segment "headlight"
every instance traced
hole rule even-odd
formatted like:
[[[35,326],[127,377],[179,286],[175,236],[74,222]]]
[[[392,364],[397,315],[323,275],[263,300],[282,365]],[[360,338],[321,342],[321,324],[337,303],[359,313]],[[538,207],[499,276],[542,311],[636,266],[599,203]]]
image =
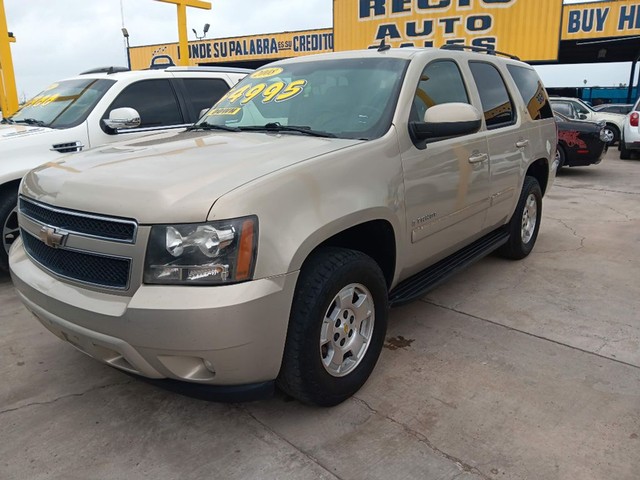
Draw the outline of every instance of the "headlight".
[[[148,245],[145,263],[144,282],[150,284],[191,284],[210,285],[235,283],[252,279],[256,255],[258,227],[257,217],[245,217],[237,219],[199,224],[165,225],[157,225],[152,227]]]

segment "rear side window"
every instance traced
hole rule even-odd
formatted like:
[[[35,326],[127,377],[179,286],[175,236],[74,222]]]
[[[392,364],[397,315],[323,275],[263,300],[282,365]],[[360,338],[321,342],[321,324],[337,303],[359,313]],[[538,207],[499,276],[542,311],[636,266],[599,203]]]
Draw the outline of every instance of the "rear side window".
[[[210,78],[186,78],[182,79],[187,93],[187,99],[192,107],[196,117],[203,109],[212,107],[230,88],[225,81],[221,79]]]
[[[532,119],[537,120],[552,118],[552,112],[549,100],[543,85],[535,71],[527,68],[514,65],[508,65],[507,68],[515,82],[530,115]]]
[[[574,112],[570,104],[564,103],[554,103],[553,106],[553,110],[562,114],[568,117],[569,118],[574,118],[575,116]]]
[[[459,69],[456,63],[447,60],[445,61],[436,61],[429,64],[422,73],[418,87],[413,102],[411,116],[411,121],[423,121],[426,110],[435,105],[454,102],[469,103],[467,92]]]
[[[108,118],[109,112],[117,108],[126,107],[134,108],[140,114],[141,122],[140,128],[173,126],[184,124],[183,116],[178,105],[177,99],[169,80],[161,79],[155,79],[141,81],[130,85],[123,90],[114,101],[103,117]]]
[[[503,79],[499,72],[493,65],[483,62],[468,62],[478,89],[484,113],[486,124],[488,129],[493,129],[507,126],[513,124],[516,120],[514,107],[509,95]]]

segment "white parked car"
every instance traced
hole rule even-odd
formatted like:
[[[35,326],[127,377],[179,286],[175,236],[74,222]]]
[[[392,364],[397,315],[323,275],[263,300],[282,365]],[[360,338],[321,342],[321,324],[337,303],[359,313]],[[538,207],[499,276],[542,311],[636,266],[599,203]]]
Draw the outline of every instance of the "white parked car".
[[[565,115],[565,111],[556,107],[568,106],[577,113],[575,118],[582,120],[589,120],[597,123],[601,121],[605,121],[605,134],[609,145],[613,145],[619,141],[624,122],[625,116],[621,114],[599,111],[596,110],[580,99],[568,97],[551,97],[552,108],[559,111]]]
[[[624,124],[623,132],[619,146],[620,154],[620,159],[630,159],[633,151],[638,152],[640,151],[640,99],[638,99],[630,113],[626,116]]]
[[[7,255],[10,247],[19,234],[16,207],[19,182],[26,172],[41,164],[59,160],[62,155],[101,145],[139,137],[170,129],[181,129],[197,121],[203,109],[210,107],[251,70],[219,67],[175,67],[162,70],[132,71],[122,68],[111,67],[90,71],[55,83],[24,104],[17,113],[0,121],[0,229],[3,235],[0,250],[0,270],[8,270]]]
[[[633,104],[601,104],[593,107],[595,111],[604,112],[617,113],[625,115],[631,111]]]

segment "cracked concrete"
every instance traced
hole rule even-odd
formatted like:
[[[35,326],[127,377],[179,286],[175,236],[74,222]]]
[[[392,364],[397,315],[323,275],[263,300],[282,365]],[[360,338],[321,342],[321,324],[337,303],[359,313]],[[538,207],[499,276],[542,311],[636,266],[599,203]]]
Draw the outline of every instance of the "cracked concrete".
[[[7,277],[0,277],[0,456],[1,480],[42,479],[306,479],[553,480],[596,479],[635,480],[640,469],[640,293],[638,247],[640,240],[640,161],[619,162],[613,149],[601,165],[564,171],[545,200],[541,234],[533,253],[520,263],[493,257],[486,258],[417,302],[391,311],[388,340],[401,339],[401,348],[385,348],[371,379],[354,398],[332,409],[310,408],[279,394],[268,400],[239,405],[208,402],[166,391],[98,363],[51,335],[21,306]]]
[[[0,410],[0,415],[37,406],[51,405],[61,400],[62,400],[74,397],[81,397],[87,394],[95,391],[117,386],[124,385],[132,382],[119,382],[111,384],[93,387],[83,392],[77,393],[72,393],[65,395],[60,396],[47,401],[33,402],[24,404],[17,407],[9,408]]]

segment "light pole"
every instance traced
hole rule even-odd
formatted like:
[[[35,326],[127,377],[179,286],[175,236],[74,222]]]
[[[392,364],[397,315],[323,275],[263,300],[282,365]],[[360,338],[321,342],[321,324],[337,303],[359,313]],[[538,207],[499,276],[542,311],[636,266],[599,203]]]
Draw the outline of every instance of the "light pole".
[[[124,27],[123,26],[121,30],[125,41],[126,48],[127,64],[130,71],[131,69],[131,65],[130,54],[129,47],[130,49],[129,40],[129,35],[128,30]]]
[[[193,32],[197,40],[201,40],[205,38],[210,27],[210,24],[206,23],[204,26],[203,31],[203,35],[201,36],[199,36],[196,30],[197,29],[192,29]]]
[[[207,10],[211,10],[211,4],[209,1],[197,0],[155,0],[162,2],[175,4],[177,7],[178,27],[179,39],[179,55],[178,64],[182,66],[189,66],[189,50],[187,34],[187,24],[186,11],[187,7],[193,7]]]

